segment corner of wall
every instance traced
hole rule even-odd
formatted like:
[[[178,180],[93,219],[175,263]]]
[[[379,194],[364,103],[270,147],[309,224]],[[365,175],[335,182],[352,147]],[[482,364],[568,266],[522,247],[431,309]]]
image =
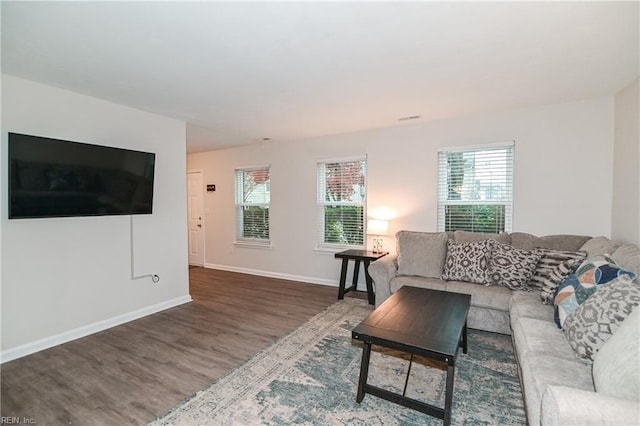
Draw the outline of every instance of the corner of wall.
[[[616,94],[614,100],[614,163],[612,215],[612,238],[625,242],[640,245],[640,77],[635,80]]]

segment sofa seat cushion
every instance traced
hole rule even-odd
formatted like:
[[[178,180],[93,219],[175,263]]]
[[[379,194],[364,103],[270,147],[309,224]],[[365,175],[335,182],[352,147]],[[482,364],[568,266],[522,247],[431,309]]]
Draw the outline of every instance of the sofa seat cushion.
[[[530,318],[542,320],[553,323],[554,310],[552,306],[542,304],[540,300],[537,292],[529,292],[515,291],[512,296],[509,303],[509,309],[512,328],[516,325],[521,318]]]
[[[398,276],[393,278],[390,283],[391,293],[395,293],[400,288],[404,286],[408,286],[431,289],[445,291],[445,286],[446,282],[440,279],[436,278],[430,278],[407,276]]]
[[[507,288],[496,286],[480,286],[466,282],[456,281],[446,281],[446,291],[471,295],[471,306],[487,308],[508,312],[510,298],[513,292]]]
[[[521,368],[522,381],[525,397],[525,406],[527,413],[528,425],[540,425],[541,400],[547,386],[552,385],[564,386],[594,392],[590,368],[576,359],[572,360],[554,357],[549,355],[536,352],[530,352],[522,356],[518,355]]]
[[[558,329],[553,322],[545,320],[532,318],[520,318],[513,327],[513,337],[514,345],[519,357],[525,357],[529,354],[534,353],[543,354],[560,359],[565,359],[573,361],[578,361],[574,352],[568,344],[562,331]]]

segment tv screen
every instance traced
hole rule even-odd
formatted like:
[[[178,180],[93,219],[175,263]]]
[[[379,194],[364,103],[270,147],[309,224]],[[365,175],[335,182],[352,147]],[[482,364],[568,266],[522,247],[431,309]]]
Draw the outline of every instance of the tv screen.
[[[78,216],[152,214],[155,154],[151,153],[14,133],[8,133],[9,219]]]

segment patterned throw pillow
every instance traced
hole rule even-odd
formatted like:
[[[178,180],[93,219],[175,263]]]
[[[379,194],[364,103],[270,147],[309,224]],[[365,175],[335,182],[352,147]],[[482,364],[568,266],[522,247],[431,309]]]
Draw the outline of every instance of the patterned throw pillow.
[[[481,284],[491,284],[491,280],[489,272],[489,260],[491,256],[491,248],[492,244],[487,240],[469,243],[456,243],[449,239],[447,246],[447,252],[444,270],[441,279],[450,280],[464,281]]]
[[[540,297],[543,304],[550,305],[554,305],[554,298],[558,288],[564,279],[566,279],[583,261],[576,259],[571,259],[561,263],[559,266],[550,273],[548,278],[544,280],[543,286],[540,292]]]
[[[538,263],[534,274],[529,282],[529,287],[534,288],[548,288],[553,287],[551,294],[555,293],[555,290],[562,280],[569,272],[563,276],[559,273],[562,265],[568,261],[573,260],[578,261],[576,268],[586,257],[586,252],[582,251],[575,252],[573,251],[563,251],[547,249],[538,249],[544,254]],[[555,281],[558,276],[562,276],[562,278],[556,282]]]
[[[624,279],[612,282],[608,285],[604,286],[577,308],[572,315],[567,318],[563,329],[565,336],[576,353],[578,357],[588,363],[592,362],[597,352],[614,333],[620,325],[637,307],[640,303],[640,286]]]
[[[596,291],[596,287],[583,287],[580,283],[578,276],[574,273],[566,277],[558,288],[554,300],[554,320],[558,328],[562,328],[567,318],[590,296]]]
[[[585,261],[581,264],[574,274],[571,274],[565,278],[556,293],[554,300],[555,311],[554,319],[558,327],[562,328],[565,321],[574,311],[602,286],[617,281],[625,281],[630,282],[636,278],[636,274],[632,272],[624,270],[614,263],[609,257],[603,256],[596,256]]]
[[[517,249],[509,245],[499,243],[494,240],[490,240],[492,247],[491,257],[489,265],[489,270],[491,278],[494,284],[508,288],[512,290],[528,290],[527,284],[535,272],[537,264],[543,254],[541,250],[525,250]]]
[[[576,275],[580,276],[580,280],[583,285],[599,285],[607,283],[618,277],[627,276],[630,281],[633,281],[638,275],[632,271],[628,271],[619,266],[607,255],[602,256],[595,256],[588,259],[582,263],[576,271]]]

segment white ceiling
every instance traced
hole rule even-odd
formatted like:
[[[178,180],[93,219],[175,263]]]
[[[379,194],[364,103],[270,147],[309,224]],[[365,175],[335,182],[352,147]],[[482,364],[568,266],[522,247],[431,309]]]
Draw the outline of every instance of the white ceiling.
[[[2,2],[2,72],[186,121],[188,152],[194,152],[256,142],[267,136],[273,140],[299,139],[418,122],[397,120],[401,117],[419,115],[426,121],[497,110],[612,95],[639,75],[639,2],[412,2],[277,2]]]

